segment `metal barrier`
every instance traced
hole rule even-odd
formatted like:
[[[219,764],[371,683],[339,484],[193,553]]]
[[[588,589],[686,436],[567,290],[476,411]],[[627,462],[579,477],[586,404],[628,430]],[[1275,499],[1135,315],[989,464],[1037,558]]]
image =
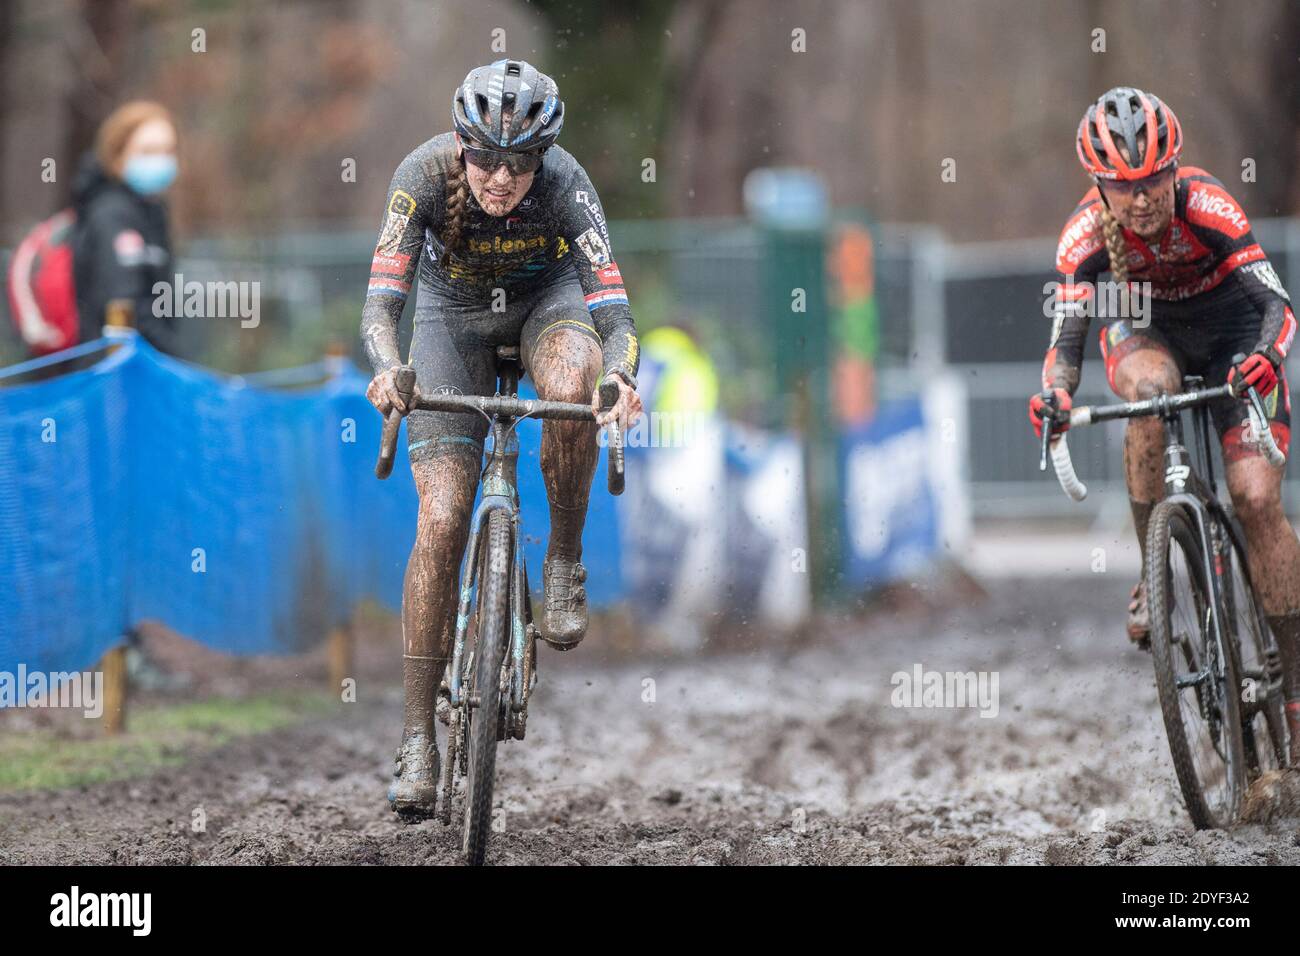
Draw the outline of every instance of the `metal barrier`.
[[[1056,248],[1051,238],[953,245],[932,225],[880,224],[873,227],[876,237],[876,290],[880,320],[879,384],[883,399],[915,392],[917,382],[944,369],[955,370],[968,388],[969,472],[975,517],[1094,515],[1123,490],[1120,426],[1094,429],[1076,439],[1075,458],[1094,491],[1083,507],[1067,502],[1047,475],[1039,475],[1023,406],[1036,385],[1051,323],[1043,311]],[[697,328],[728,386],[724,395],[728,414],[742,420],[758,420],[775,391],[776,345],[762,323],[765,276],[781,264],[770,262],[762,231],[746,220],[616,221],[610,229],[640,325],[687,322]],[[188,243],[178,267],[188,278],[229,277],[234,272],[264,282],[264,338],[281,343],[278,351],[259,345],[250,352],[261,369],[320,356],[328,338],[347,342],[361,360],[355,331],[366,283],[373,232],[348,228],[252,239],[198,239]],[[1300,219],[1267,219],[1254,221],[1255,233],[1287,285],[1300,284]],[[1110,399],[1099,362],[1086,362],[1080,399],[1091,402]],[[222,327],[217,319],[206,331],[209,342],[238,339],[238,324]],[[11,338],[0,345],[0,359],[16,361],[24,357]],[[1288,481],[1285,491],[1288,507],[1300,510],[1300,488]]]

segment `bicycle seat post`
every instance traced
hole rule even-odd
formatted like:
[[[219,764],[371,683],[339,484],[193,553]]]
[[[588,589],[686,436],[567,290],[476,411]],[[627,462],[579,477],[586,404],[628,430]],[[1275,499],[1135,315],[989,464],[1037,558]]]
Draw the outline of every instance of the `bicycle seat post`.
[[[520,372],[520,346],[509,346],[503,345],[496,348],[498,383],[498,394],[503,396],[516,397]]]

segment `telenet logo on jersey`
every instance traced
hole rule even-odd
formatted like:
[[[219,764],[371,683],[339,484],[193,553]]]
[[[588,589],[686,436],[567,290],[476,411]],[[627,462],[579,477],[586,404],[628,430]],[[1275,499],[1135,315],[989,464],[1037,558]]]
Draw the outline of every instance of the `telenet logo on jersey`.
[[[471,252],[482,255],[515,255],[522,252],[532,252],[544,249],[549,245],[549,238],[544,236],[535,236],[527,238],[511,239],[496,235],[491,240],[470,238],[466,240],[466,245]]]

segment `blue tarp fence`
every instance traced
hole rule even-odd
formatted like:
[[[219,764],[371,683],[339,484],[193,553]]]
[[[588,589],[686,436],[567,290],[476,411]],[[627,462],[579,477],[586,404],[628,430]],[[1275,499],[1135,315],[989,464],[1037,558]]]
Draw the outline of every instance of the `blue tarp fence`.
[[[130,332],[118,340],[89,343],[78,350],[103,355],[91,366],[53,378],[4,387],[24,365],[0,372],[0,671],[69,671],[89,668],[137,623],[151,618],[215,649],[234,654],[299,652],[321,638],[367,597],[399,610],[405,564],[415,535],[417,500],[406,456],[400,453],[388,482],[372,474],[382,422],[363,396],[367,379],[344,361],[241,377],[225,376],[170,358]],[[595,478],[583,542],[590,601],[597,606],[620,600],[634,586],[646,621],[673,605],[699,615],[737,610],[786,625],[807,608],[806,573],[794,554],[805,547],[801,464],[794,436],[747,437],[742,427],[722,423],[692,454],[654,454],[653,448],[628,448],[627,493],[618,503],[605,492],[604,452]],[[846,522],[845,586],[856,589],[912,572],[943,548],[927,438],[931,430],[914,399],[884,405],[873,425],[841,436]],[[518,427],[525,557],[536,587],[550,524],[539,461],[541,423],[524,420]],[[682,508],[694,499],[727,507]]]
[[[0,670],[66,671],[90,667],[140,620],[155,619],[215,649],[236,654],[295,652],[321,638],[366,596],[399,609],[405,562],[415,535],[417,500],[405,454],[385,483],[373,477],[381,421],[364,397],[366,381],[349,363],[338,363],[323,384],[289,390],[267,384],[293,381],[293,373],[244,379],[217,374],[164,356],[132,334],[113,347],[99,341],[104,357],[87,369],[0,391]],[[598,474],[589,514],[584,560],[602,570],[588,582],[592,603],[608,602],[621,591],[615,509]],[[536,464],[540,443],[540,422],[520,423],[520,487],[528,565],[539,570],[549,525],[544,488]]]

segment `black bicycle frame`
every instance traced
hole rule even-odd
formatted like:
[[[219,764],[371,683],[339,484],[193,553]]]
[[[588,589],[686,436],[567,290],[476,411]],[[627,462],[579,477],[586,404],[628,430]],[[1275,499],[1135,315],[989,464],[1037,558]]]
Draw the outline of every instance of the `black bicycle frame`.
[[[1186,376],[1183,383],[1189,390],[1178,394],[1157,396],[1152,399],[1091,408],[1089,416],[1091,422],[1131,418],[1149,414],[1153,405],[1165,428],[1166,442],[1164,457],[1165,499],[1180,503],[1194,518],[1202,546],[1203,573],[1209,589],[1211,619],[1221,666],[1226,650],[1224,627],[1218,612],[1223,598],[1219,556],[1221,546],[1215,529],[1226,529],[1226,533],[1236,541],[1236,534],[1228,515],[1218,498],[1211,451],[1209,402],[1220,397],[1233,395],[1232,386],[1226,385],[1211,389],[1198,389],[1203,380],[1195,376]],[[1184,441],[1184,432],[1181,414],[1185,409],[1193,413],[1193,432],[1201,461],[1199,470]]]

